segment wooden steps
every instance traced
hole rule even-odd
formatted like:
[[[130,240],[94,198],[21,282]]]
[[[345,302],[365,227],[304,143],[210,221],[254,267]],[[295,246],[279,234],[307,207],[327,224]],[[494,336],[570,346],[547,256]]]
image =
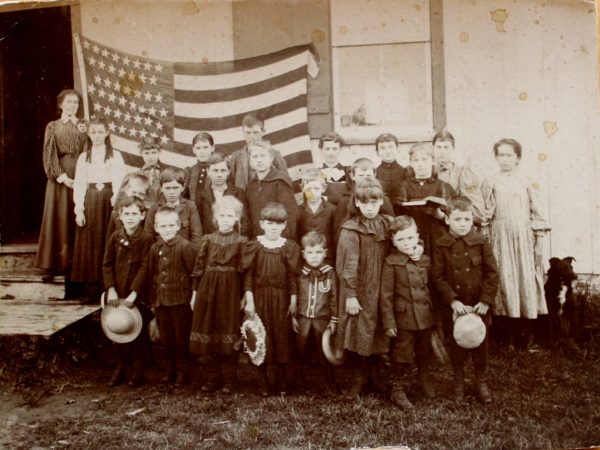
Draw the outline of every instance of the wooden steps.
[[[85,305],[78,301],[64,301],[65,291],[65,276],[56,276],[49,282],[43,282],[44,271],[34,267],[37,245],[0,246],[0,335],[34,335],[47,337],[68,326],[99,310],[99,305]]]

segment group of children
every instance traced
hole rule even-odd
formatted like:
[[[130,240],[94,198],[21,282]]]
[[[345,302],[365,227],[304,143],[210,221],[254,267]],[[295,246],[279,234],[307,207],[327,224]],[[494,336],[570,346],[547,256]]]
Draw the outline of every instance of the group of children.
[[[478,398],[487,403],[492,399],[486,383],[487,339],[471,352],[457,345],[451,334],[453,318],[466,314],[479,314],[487,327],[498,302],[515,303],[518,317],[530,297],[504,298],[502,259],[508,259],[505,238],[497,238],[497,229],[506,234],[513,222],[493,225],[505,215],[501,189],[496,184],[480,187],[471,171],[457,166],[446,155],[437,166],[434,161],[455,139],[446,131],[437,134],[432,144],[415,144],[409,149],[410,168],[397,164],[398,139],[389,133],[376,138],[376,153],[382,161],[378,168],[370,158],[359,158],[348,168],[338,162],[343,139],[333,132],[319,139],[325,162],[320,169],[306,170],[302,179],[303,204],[297,205],[284,158],[263,139],[265,123],[250,114],[241,123],[246,145],[226,158],[218,153],[210,133],[198,133],[191,146],[198,162],[185,170],[161,166],[159,144],[148,137],[139,144],[144,167],[124,177],[122,158],[111,149],[107,126],[101,119],[89,122],[87,148],[79,157],[73,185],[77,232],[71,280],[92,283],[103,292],[109,305],[139,306],[146,326],[154,313],[167,358],[163,381],[180,385],[187,383],[191,355],[212,355],[218,371],[201,386],[204,391],[232,392],[235,388],[242,314],[260,316],[266,331],[266,358],[260,369],[260,395],[288,392],[292,364],[302,359],[312,334],[319,345],[326,329],[332,330],[336,352],[354,353],[357,369],[347,396],[355,399],[369,381],[382,390],[380,355],[390,352],[393,368],[391,400],[404,410],[413,408],[402,387],[408,366],[416,361],[423,392],[428,397],[435,396],[431,374],[431,332],[439,323],[446,332],[454,376],[454,399],[461,400],[464,395],[464,363],[469,352],[473,355]],[[128,363],[134,363],[129,385],[141,384],[151,345],[146,328],[131,344],[118,344],[118,365],[109,384],[123,383]],[[522,155],[517,141],[502,140],[493,149],[505,177],[510,177]],[[522,213],[523,243],[540,239],[547,228],[540,215],[534,227],[529,226],[529,214]],[[441,198],[447,206],[435,203],[416,206],[410,202],[430,197]],[[534,283],[517,289],[535,289],[535,273],[522,283]],[[490,240],[476,231],[477,227],[490,228]],[[534,253],[521,256],[533,268]]]

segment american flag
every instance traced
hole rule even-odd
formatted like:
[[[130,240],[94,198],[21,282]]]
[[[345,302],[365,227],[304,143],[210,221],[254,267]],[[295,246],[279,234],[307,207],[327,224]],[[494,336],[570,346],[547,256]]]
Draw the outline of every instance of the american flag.
[[[201,131],[209,132],[214,137],[217,151],[226,156],[244,145],[240,122],[245,114],[253,113],[265,120],[266,139],[284,155],[292,179],[299,180],[303,168],[312,164],[312,158],[307,119],[307,75],[316,76],[318,70],[312,48],[308,45],[289,48],[271,54],[236,61],[200,63],[177,63],[155,60],[122,52],[81,36],[81,51],[84,63],[90,117],[101,116],[108,121],[113,146],[122,153],[125,163],[132,169],[143,165],[137,144],[145,135],[159,138],[163,151],[160,159],[167,165],[183,168],[195,164],[195,158],[191,149],[192,136]]]

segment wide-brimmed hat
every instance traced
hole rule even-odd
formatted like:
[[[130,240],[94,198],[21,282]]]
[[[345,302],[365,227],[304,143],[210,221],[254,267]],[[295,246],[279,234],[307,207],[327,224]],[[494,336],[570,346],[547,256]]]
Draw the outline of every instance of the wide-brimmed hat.
[[[472,312],[457,317],[454,322],[453,336],[457,344],[461,347],[467,349],[473,349],[478,347],[484,341],[486,334],[486,329],[482,319],[478,314]]]
[[[259,316],[256,313],[251,316],[245,316],[244,320],[241,326],[241,333],[244,345],[244,350],[248,355],[252,363],[258,366],[264,362],[266,354],[266,332],[263,324]]]
[[[338,366],[344,363],[346,357],[344,349],[336,350],[333,344],[333,334],[331,329],[327,328],[323,334],[321,342],[323,352],[325,356],[329,363],[335,366]]]
[[[137,338],[142,330],[143,322],[141,314],[139,310],[135,305],[131,308],[124,305],[124,299],[119,299],[119,306],[115,307],[110,305],[104,305],[104,293],[101,299],[103,307],[101,314],[101,326],[103,331],[108,338],[114,342],[119,343],[126,343],[131,342]]]

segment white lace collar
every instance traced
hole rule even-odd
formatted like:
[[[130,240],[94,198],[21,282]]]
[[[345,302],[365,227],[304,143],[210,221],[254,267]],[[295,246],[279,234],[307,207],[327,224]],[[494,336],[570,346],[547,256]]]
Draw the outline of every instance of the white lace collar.
[[[282,248],[286,240],[286,238],[282,237],[275,241],[268,240],[265,235],[261,235],[256,238],[259,243],[266,248],[271,249]]]

